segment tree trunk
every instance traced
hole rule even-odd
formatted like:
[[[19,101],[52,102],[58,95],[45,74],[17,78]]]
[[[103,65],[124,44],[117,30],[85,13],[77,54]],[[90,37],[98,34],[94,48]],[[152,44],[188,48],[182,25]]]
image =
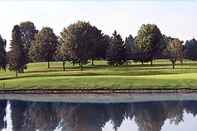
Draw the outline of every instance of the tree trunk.
[[[183,60],[180,60],[181,65],[183,65]]]
[[[83,71],[83,66],[81,62],[79,62],[80,66],[80,70]]]
[[[48,68],[50,68],[50,62],[48,60]]]
[[[18,70],[16,70],[16,77],[18,77]]]
[[[172,61],[172,64],[174,70],[175,68],[175,61]]]
[[[63,59],[63,71],[65,71],[65,61]]]
[[[94,64],[94,59],[92,59],[92,67]]]
[[[18,70],[18,73],[24,73],[24,69],[22,68]]]
[[[144,63],[142,60],[141,62],[142,66]]]
[[[153,60],[151,60],[151,66],[153,66]]]

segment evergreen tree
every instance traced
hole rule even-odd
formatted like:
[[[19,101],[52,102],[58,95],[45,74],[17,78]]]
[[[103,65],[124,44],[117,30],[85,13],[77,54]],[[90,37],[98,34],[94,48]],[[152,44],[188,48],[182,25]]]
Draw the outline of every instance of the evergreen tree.
[[[185,56],[187,59],[196,60],[197,60],[197,40],[195,39],[190,40],[186,41],[184,51]]]
[[[2,69],[6,71],[7,60],[6,53],[6,40],[4,40],[0,35],[0,69]]]
[[[26,67],[26,61],[24,55],[25,57],[25,53],[23,49],[24,49],[22,42],[21,37],[20,27],[17,25],[15,25],[12,31],[12,37],[10,50],[9,61],[9,69],[12,70],[16,71],[16,77],[18,76],[18,72],[24,72],[24,70]]]
[[[24,22],[20,23],[19,27],[20,27],[21,34],[21,38],[24,48],[25,54],[24,58],[25,57],[27,62],[31,60],[30,59],[28,55],[29,50],[31,46],[32,42],[35,38],[35,34],[36,35],[38,31],[37,31],[35,26],[33,25],[35,24],[29,21]]]
[[[135,47],[134,43],[135,45],[134,40],[134,39],[132,35],[128,35],[130,36],[126,37],[125,42],[125,46],[126,52],[127,60],[130,60],[134,58],[133,56],[135,49],[134,45]]]
[[[113,35],[110,41],[108,50],[107,51],[107,60],[109,65],[118,66],[124,64],[127,60],[125,47],[124,42],[119,34],[118,35],[116,31],[114,31]]]

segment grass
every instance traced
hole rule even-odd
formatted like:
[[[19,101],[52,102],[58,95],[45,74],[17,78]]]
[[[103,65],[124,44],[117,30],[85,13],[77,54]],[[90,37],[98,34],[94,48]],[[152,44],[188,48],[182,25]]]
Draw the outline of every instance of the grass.
[[[131,62],[129,65],[125,65],[118,67],[112,67],[107,65],[106,61],[96,61],[94,66],[89,64],[84,67],[84,71],[80,71],[78,66],[73,66],[67,62],[66,67],[66,71],[62,71],[62,62],[51,62],[51,67],[49,70],[47,67],[47,63],[32,63],[28,64],[27,69],[24,73],[20,73],[18,78],[15,77],[15,72],[6,71],[8,72],[0,71],[0,90],[7,90],[30,89],[183,89],[197,89],[197,62],[193,61],[185,60],[182,66],[179,62],[176,66],[176,69],[173,70],[171,64],[168,60],[155,60],[153,66],[150,66],[150,64],[141,65],[140,63],[135,63]]]

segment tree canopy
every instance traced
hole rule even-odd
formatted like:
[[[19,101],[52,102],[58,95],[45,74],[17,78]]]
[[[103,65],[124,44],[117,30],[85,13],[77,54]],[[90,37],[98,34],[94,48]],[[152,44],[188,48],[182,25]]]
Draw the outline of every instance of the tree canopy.
[[[162,58],[169,59],[172,63],[174,69],[177,60],[181,61],[185,58],[193,60],[197,60],[197,39],[187,40],[184,46],[182,41],[178,38],[174,38],[168,37],[161,33],[160,29],[154,24],[143,24],[138,31],[136,36],[129,35],[124,41],[121,36],[116,30],[111,36],[103,33],[100,29],[93,25],[88,22],[82,21],[78,21],[64,28],[60,35],[61,36],[56,36],[52,28],[48,27],[43,27],[39,32],[36,28],[33,22],[29,21],[25,21],[20,23],[19,25],[15,25],[12,31],[12,37],[10,51],[6,52],[6,41],[0,35],[0,69],[6,69],[7,62],[10,70],[16,71],[16,75],[19,72],[23,72],[27,68],[26,64],[30,62],[40,62],[44,61],[48,62],[48,69],[50,66],[50,61],[63,61],[63,70],[65,70],[65,62],[68,61],[73,63],[73,65],[78,64],[81,70],[83,69],[83,65],[87,64],[91,62],[94,66],[94,60],[105,59],[109,65],[118,66],[128,63],[132,60],[135,62],[141,62],[142,64],[145,62],[151,62],[151,66],[153,60]]]
[[[197,40],[195,39],[190,40],[186,41],[184,49],[185,58],[193,60],[197,60]]]
[[[143,24],[138,32],[138,34],[135,40],[136,41],[137,53],[138,57],[138,61],[145,62],[151,61],[151,65],[152,64],[152,60],[155,58],[158,51],[164,48],[163,39],[162,35],[159,29],[156,25],[152,24]]]
[[[177,38],[172,38],[168,37],[166,41],[167,43],[166,54],[169,59],[172,63],[173,69],[175,68],[175,64],[177,60],[182,60],[183,58],[183,44],[182,46],[183,41],[182,41]]]
[[[10,49],[11,49],[9,55],[10,53],[9,60],[9,69],[12,70],[16,71],[16,76],[18,76],[18,72],[24,72],[24,70],[26,67],[26,61],[25,56],[24,47],[22,43],[21,36],[20,27],[17,25],[15,25],[12,31],[12,38],[10,46],[11,46]]]
[[[101,32],[102,31],[98,29],[94,26],[93,26],[88,22],[79,21],[76,23],[72,24],[66,28],[61,32],[61,39],[62,45],[61,49],[62,55],[63,55],[65,60],[69,59],[74,63],[79,63],[79,64],[82,70],[82,65],[87,63],[89,59],[92,59],[92,65],[94,59],[106,57],[105,56],[106,47],[108,46],[108,37]]]
[[[31,44],[29,55],[30,55],[32,60],[35,61],[47,61],[48,63],[48,68],[50,68],[50,63],[49,63],[52,59],[54,55],[57,48],[58,42],[58,38],[50,27],[43,27],[38,33],[37,35],[36,33],[35,40],[33,42],[32,46]]]
[[[6,54],[6,40],[1,37],[1,34],[0,37],[0,69],[2,69],[6,70],[7,61],[6,57],[7,59]]]
[[[109,47],[107,51],[107,60],[110,65],[116,66],[124,64],[127,60],[126,54],[126,50],[125,47],[124,42],[119,34],[118,35],[116,31],[114,31],[113,35],[110,40]]]
[[[28,54],[30,48],[33,40],[34,40],[35,36],[38,31],[37,29],[36,31],[36,28],[33,22],[27,21],[25,22],[21,22],[19,26],[20,28],[21,36],[21,40],[23,44],[25,53],[25,56],[27,56],[26,58],[27,60],[25,61],[29,61]]]

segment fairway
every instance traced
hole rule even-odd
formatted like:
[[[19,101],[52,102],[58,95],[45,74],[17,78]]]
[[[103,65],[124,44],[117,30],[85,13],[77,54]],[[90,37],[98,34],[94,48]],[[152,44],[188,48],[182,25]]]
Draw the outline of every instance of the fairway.
[[[167,60],[155,60],[152,67],[149,63],[142,65],[139,63],[135,63],[131,61],[128,65],[118,66],[120,67],[114,67],[107,65],[106,61],[95,61],[95,65],[88,64],[84,66],[84,70],[80,72],[78,65],[74,66],[70,63],[66,63],[66,71],[63,71],[62,66],[62,62],[51,62],[51,68],[47,69],[47,63],[43,62],[39,63],[30,63],[24,73],[20,73],[18,78],[15,77],[15,72],[6,71],[8,72],[0,71],[0,89],[3,90],[31,89],[197,89],[197,62],[193,61],[185,60],[183,64],[177,62],[176,69],[173,70],[171,63]]]

